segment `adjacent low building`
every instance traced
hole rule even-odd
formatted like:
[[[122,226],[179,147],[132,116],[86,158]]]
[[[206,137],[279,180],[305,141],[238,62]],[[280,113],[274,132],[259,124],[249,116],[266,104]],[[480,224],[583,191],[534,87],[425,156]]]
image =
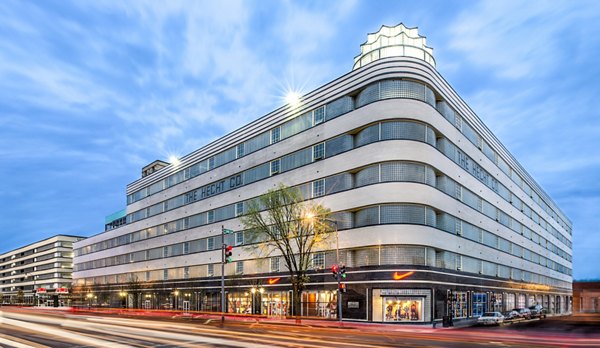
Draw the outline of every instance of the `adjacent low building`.
[[[164,162],[127,187],[126,224],[75,243],[75,279],[99,304],[220,311],[221,226],[237,231],[223,242],[234,246],[233,263],[226,265],[227,312],[281,315],[291,312],[291,288],[281,256],[262,257],[247,241],[240,219],[252,200],[281,183],[299,188],[307,200],[315,200],[331,209],[339,232],[339,258],[347,266],[346,291],[342,299],[344,318],[369,321],[426,323],[448,317],[458,320],[480,316],[485,311],[518,308],[540,303],[552,313],[570,313],[572,296],[572,225],[567,217],[436,70],[432,51],[417,31],[398,24],[369,35],[350,72],[302,97],[300,103],[280,108],[166,166]],[[314,252],[310,280],[302,297],[302,315],[336,317],[336,283],[328,270],[337,258],[335,249]]]
[[[600,281],[596,280],[597,281],[575,281],[573,284],[573,311],[580,313],[600,313]]]
[[[70,301],[69,293],[71,289],[73,261],[73,243],[83,239],[84,237],[66,235],[58,235],[15,249],[0,255],[0,292],[3,304],[15,304],[51,306],[67,305]]]

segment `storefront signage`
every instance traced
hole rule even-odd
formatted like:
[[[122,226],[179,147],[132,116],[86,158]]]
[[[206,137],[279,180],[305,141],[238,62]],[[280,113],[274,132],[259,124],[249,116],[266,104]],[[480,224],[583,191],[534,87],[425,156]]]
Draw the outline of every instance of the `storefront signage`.
[[[268,284],[271,285],[272,285],[278,282],[281,278],[277,277],[279,278],[269,278],[268,280]]]
[[[357,301],[348,301],[347,306],[348,308],[352,308],[357,309],[359,308],[359,302]]]
[[[37,288],[36,293],[45,293],[47,292],[46,289],[47,288],[39,287],[41,288]]]
[[[410,271],[410,272],[401,273],[397,272],[394,273],[393,278],[395,280],[401,280],[414,274],[414,271]]]
[[[56,293],[60,293],[67,294],[69,293],[68,288],[62,287],[61,288],[57,288],[55,292]]]
[[[226,179],[206,185],[200,188],[193,191],[188,192],[184,194],[184,204],[192,203],[235,188],[242,185],[243,182],[241,174],[236,174]]]

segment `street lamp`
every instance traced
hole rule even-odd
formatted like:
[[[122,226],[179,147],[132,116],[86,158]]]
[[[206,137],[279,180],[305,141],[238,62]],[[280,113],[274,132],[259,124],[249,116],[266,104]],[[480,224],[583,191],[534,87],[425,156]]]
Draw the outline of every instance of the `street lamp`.
[[[91,308],[91,303],[92,299],[94,296],[94,294],[90,292],[89,291],[86,295],[86,297],[88,300],[88,308]]]
[[[128,308],[127,293],[128,292],[123,291],[122,290],[119,294],[122,300],[121,301],[122,305],[121,303],[122,307],[124,302],[125,308]]]
[[[179,291],[177,290],[176,289],[173,293],[175,297],[175,310],[179,309],[178,308],[178,299]]]

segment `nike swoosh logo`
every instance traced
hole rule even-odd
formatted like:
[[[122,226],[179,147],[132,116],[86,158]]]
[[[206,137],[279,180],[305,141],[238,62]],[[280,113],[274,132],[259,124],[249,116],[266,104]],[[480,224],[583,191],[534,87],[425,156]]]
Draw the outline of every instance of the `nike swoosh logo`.
[[[394,280],[400,280],[405,278],[415,273],[413,272],[415,271],[412,271],[408,272],[400,274],[397,272],[395,272],[393,276]]]
[[[276,283],[282,278],[272,278],[268,279],[268,281],[269,285],[271,285]]]

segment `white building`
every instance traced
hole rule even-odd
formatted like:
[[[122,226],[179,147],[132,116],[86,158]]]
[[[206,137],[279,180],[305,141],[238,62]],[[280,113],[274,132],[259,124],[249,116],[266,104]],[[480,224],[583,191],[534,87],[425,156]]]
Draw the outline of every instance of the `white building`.
[[[35,304],[53,306],[61,304],[67,304],[71,287],[73,262],[73,243],[83,239],[83,237],[64,235],[58,235],[0,254],[0,296],[3,304],[24,304],[31,305]]]
[[[307,199],[315,199],[333,211],[339,230],[340,256],[348,268],[347,291],[343,297],[343,318],[383,321],[429,322],[447,315],[457,319],[479,316],[483,311],[511,309],[539,303],[557,314],[571,311],[572,227],[567,217],[439,74],[431,50],[416,30],[399,25],[368,35],[352,71],[302,97],[299,105],[286,105],[164,167],[127,186],[127,224],[76,243],[74,276],[78,283],[101,295],[98,301],[159,308],[181,307],[205,310],[219,310],[220,226],[239,231],[225,242],[234,245],[234,263],[227,265],[228,311],[249,312],[250,308],[274,316],[290,310],[290,286],[279,258],[261,259],[245,243],[239,216],[245,213],[247,202],[281,183],[299,187]],[[328,269],[335,260],[335,251],[327,250],[313,256],[314,271],[303,298],[303,315],[335,316],[334,294],[337,286]],[[263,288],[261,296],[249,291],[257,287]],[[126,299],[115,296],[130,288]]]

